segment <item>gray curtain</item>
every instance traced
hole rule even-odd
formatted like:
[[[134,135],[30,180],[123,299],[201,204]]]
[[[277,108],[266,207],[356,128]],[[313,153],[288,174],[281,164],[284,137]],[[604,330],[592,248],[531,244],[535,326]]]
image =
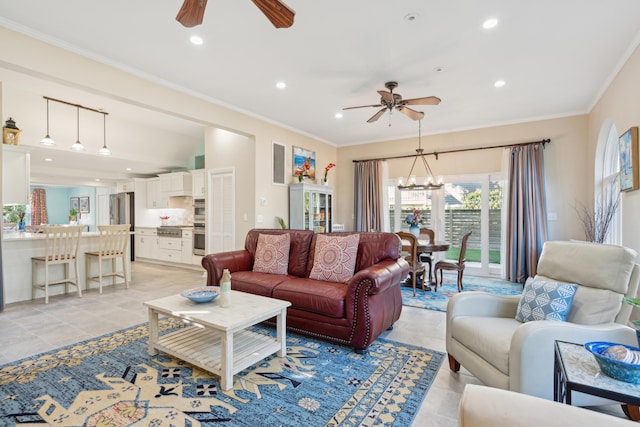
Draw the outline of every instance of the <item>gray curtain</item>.
[[[371,161],[363,161],[355,163],[354,180],[354,210],[355,214],[354,223],[354,231],[384,231],[383,204],[383,160],[373,160]]]
[[[547,239],[546,195],[544,173],[544,160],[543,156],[544,144],[540,143],[512,147],[508,170],[508,177],[506,243],[506,278],[513,282],[522,283],[530,276],[535,276],[537,269],[537,263],[544,243]]]

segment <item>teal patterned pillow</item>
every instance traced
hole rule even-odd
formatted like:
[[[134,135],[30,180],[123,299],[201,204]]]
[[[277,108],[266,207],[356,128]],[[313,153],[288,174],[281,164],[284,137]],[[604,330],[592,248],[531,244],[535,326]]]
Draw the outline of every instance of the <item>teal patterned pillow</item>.
[[[525,322],[539,320],[552,320],[565,321],[570,311],[574,296],[578,288],[577,284],[569,284],[545,281],[534,279],[529,279],[525,284],[522,296],[519,302],[515,318],[521,322]]]

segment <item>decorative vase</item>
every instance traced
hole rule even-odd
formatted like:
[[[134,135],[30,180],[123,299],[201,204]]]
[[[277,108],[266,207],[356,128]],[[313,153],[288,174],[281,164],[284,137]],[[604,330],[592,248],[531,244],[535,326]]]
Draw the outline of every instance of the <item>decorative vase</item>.
[[[305,177],[301,174],[300,174],[296,177],[298,177],[298,182],[301,183],[303,182],[304,178]]]
[[[20,231],[24,231],[25,229],[25,222],[26,221],[22,220],[20,222],[19,220],[18,226],[18,230]]]
[[[321,181],[322,185],[328,186],[328,180],[325,179]]]
[[[410,233],[414,235],[417,239],[418,237],[419,239],[420,229],[419,225],[415,224],[411,224],[410,227]]]

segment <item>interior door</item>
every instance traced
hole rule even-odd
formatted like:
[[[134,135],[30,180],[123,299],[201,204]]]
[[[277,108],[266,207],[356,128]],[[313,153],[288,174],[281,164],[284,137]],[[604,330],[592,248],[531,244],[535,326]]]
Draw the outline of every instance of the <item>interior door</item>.
[[[213,253],[229,251],[234,249],[235,235],[235,180],[233,171],[210,171],[209,184],[209,196],[207,204],[207,221],[206,225],[207,243],[206,253]]]

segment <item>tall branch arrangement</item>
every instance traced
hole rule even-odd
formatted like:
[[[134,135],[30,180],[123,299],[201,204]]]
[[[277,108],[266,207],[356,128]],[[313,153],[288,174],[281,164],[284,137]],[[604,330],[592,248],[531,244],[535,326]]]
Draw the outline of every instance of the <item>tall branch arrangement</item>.
[[[577,213],[585,234],[585,239],[590,242],[599,243],[603,243],[607,236],[613,219],[619,206],[620,200],[620,193],[616,191],[609,191],[606,200],[599,201],[593,206],[588,207],[582,204],[580,204],[574,207]]]

